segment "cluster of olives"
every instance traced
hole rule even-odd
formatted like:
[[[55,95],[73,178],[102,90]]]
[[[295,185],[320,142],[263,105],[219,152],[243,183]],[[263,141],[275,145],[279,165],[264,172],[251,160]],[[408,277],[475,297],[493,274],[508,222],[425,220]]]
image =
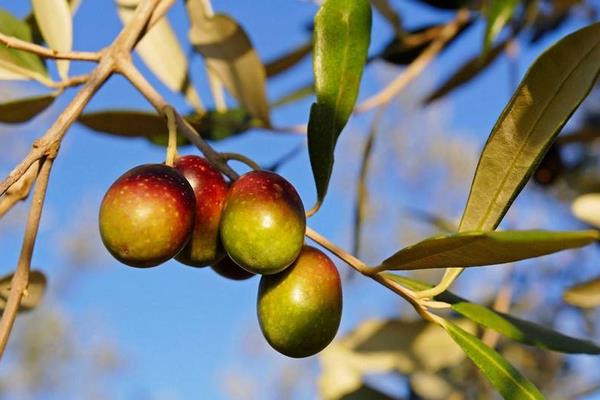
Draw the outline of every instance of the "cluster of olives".
[[[303,204],[294,187],[278,174],[265,171],[251,171],[229,185],[218,170],[203,158],[193,155],[176,158],[173,167],[162,164],[147,164],[133,168],[116,180],[106,193],[100,208],[99,223],[102,240],[109,252],[122,263],[139,268],[154,267],[172,258],[184,264],[195,267],[211,266],[217,273],[231,279],[242,280],[257,274],[262,275],[258,292],[257,310],[260,327],[269,344],[281,353],[291,357],[306,357],[317,353],[329,344],[336,334],[341,319],[342,299],[340,277],[334,264],[322,251],[304,244],[306,221]]]

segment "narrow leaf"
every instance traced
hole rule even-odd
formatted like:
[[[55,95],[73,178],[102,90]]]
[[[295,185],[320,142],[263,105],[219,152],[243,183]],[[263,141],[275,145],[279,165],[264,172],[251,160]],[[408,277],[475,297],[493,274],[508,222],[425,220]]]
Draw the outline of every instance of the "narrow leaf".
[[[401,37],[404,33],[402,26],[401,19],[399,15],[395,9],[391,6],[390,0],[371,0],[371,2],[374,7],[388,22],[392,28],[394,32],[396,37]]]
[[[378,270],[409,270],[435,268],[468,267],[501,264],[545,255],[567,249],[584,246],[600,238],[600,234],[596,231],[554,232],[549,231],[534,230],[530,231],[473,231],[433,237],[403,249],[384,261]]]
[[[509,40],[506,40],[496,45],[482,57],[478,54],[469,59],[463,64],[446,80],[440,85],[429,95],[424,99],[424,104],[429,104],[447,95],[454,90],[469,82],[476,77],[496,60],[504,51],[509,44]]]
[[[33,13],[42,35],[49,47],[55,50],[64,52],[72,50],[73,35],[72,28],[72,17],[69,3],[65,0],[32,0]],[[58,60],[57,63],[58,72],[62,79],[68,78],[69,60]]]
[[[0,44],[0,79],[29,79],[37,76],[46,77],[47,73],[44,63],[39,57],[31,53],[9,48]],[[32,42],[32,33],[30,27],[25,23],[4,10],[0,9],[0,32],[17,38],[25,41]]]
[[[165,119],[154,113],[130,110],[108,110],[92,113],[85,113],[79,117],[78,122],[95,131],[125,137],[140,137],[145,138],[158,145],[166,145],[168,131]],[[231,136],[239,134],[247,130],[251,125],[251,119],[245,111],[237,109],[231,109],[224,113],[213,111],[207,112],[201,115],[190,115],[185,118],[204,138],[211,140],[221,140]],[[187,140],[181,135],[178,140],[180,144],[187,144]]]
[[[158,21],[136,46],[136,50],[146,65],[170,90],[182,93],[190,104],[198,111],[203,111],[203,106],[196,90],[191,83],[190,78],[187,58],[181,45],[168,19],[165,17]],[[127,23],[133,16],[138,1],[131,2],[120,0],[118,4],[118,13],[123,22]]]
[[[447,24],[437,24],[435,25],[429,24],[410,30],[400,37],[394,35],[388,42],[378,57],[389,63],[397,65],[407,65],[411,63],[440,36],[439,35]],[[444,45],[442,51],[449,47],[455,41],[472,25],[472,21],[461,25],[460,30],[449,40]]]
[[[371,8],[368,0],[357,0],[349,3],[344,0],[325,0],[315,18],[315,25],[313,57],[313,65],[317,102],[312,105],[308,126],[308,147],[312,169],[317,191],[317,203],[314,210],[318,209],[326,194],[333,166],[335,145],[352,112],[358,93],[362,74],[367,57],[371,28]]]
[[[492,329],[513,340],[545,349],[566,353],[600,354],[600,347],[592,342],[585,340],[571,337],[525,320],[519,319],[501,312],[495,311],[482,305],[465,302],[460,302],[452,306],[453,310],[475,322],[487,328]]]
[[[449,321],[445,321],[442,326],[444,327],[452,339],[464,350],[467,355],[481,371],[489,381],[505,399],[515,400],[526,399],[543,399],[544,397],[534,385],[526,378],[522,375],[498,353],[487,346],[476,337]]]
[[[503,313],[494,310],[488,307],[471,302],[450,292],[444,292],[434,298],[437,300],[451,304],[453,310],[484,327],[492,329],[513,340],[540,348],[566,353],[573,353],[600,354],[600,346],[588,340],[568,336],[540,325]],[[433,286],[414,279],[390,273],[384,273],[385,277],[413,290],[426,290]],[[595,293],[599,292],[600,287],[597,287]]]
[[[367,176],[371,160],[371,156],[375,139],[380,130],[379,127],[384,114],[385,109],[381,107],[373,118],[365,144],[363,149],[359,172],[358,182],[356,186],[357,191],[356,196],[354,212],[353,241],[353,247],[352,254],[359,255],[361,248],[361,238],[362,230],[367,208],[368,196]]]
[[[600,277],[591,280],[574,286],[564,292],[563,297],[564,301],[572,305],[583,308],[594,308],[600,306]]]
[[[26,293],[22,297],[18,312],[30,311],[39,305],[44,295],[47,284],[47,280],[45,276],[41,271],[30,271],[29,277],[29,281]],[[0,279],[0,311],[5,308],[8,297],[10,293],[11,281],[13,277],[13,273]]]
[[[314,95],[315,91],[313,82],[311,82],[284,95],[279,98],[271,103],[271,108],[281,107],[282,106],[296,102],[310,96]]]
[[[459,230],[492,230],[497,226],[559,132],[571,115],[590,91],[600,71],[600,23],[596,23],[565,37],[546,51],[534,62],[495,125],[481,155]]]
[[[55,99],[55,94],[47,94],[28,98],[14,100],[0,104],[0,123],[22,123],[27,121],[39,114],[52,104]]]
[[[520,0],[496,0],[491,2],[489,12],[487,16],[487,20],[486,29],[484,37],[484,54],[488,52],[491,44],[502,30],[506,24],[511,18],[517,6],[520,2]]]
[[[266,63],[265,66],[266,76],[270,78],[278,75],[295,66],[312,52],[312,40],[311,40],[288,52]]]
[[[573,214],[579,219],[589,224],[600,228],[600,194],[596,193],[591,193],[582,195],[576,198],[571,207]]]
[[[204,56],[207,68],[218,76],[228,91],[238,100],[240,104],[267,127],[270,127],[269,107],[266,94],[266,75],[265,68],[244,29],[232,17],[222,14],[208,16],[202,12],[203,7],[196,4],[191,0],[187,1],[192,26],[189,33],[190,40],[196,50]]]

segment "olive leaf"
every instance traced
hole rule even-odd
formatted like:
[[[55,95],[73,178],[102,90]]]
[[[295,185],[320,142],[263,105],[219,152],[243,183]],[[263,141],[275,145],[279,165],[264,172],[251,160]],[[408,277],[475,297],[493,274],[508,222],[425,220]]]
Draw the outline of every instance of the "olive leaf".
[[[307,42],[302,44],[296,48],[266,63],[265,66],[266,76],[269,78],[276,76],[295,66],[312,52],[312,40]]]
[[[31,53],[10,48],[0,44],[0,79],[35,79],[42,80],[47,79],[47,70],[41,58]],[[28,42],[32,42],[32,34],[31,29],[28,24],[18,19],[3,9],[0,9],[0,32]]]
[[[47,284],[47,277],[40,271],[35,270],[30,272],[29,277],[29,281],[26,292],[22,297],[19,307],[19,312],[29,311],[37,307],[40,303],[44,295]],[[3,310],[5,308],[8,297],[10,293],[11,282],[14,274],[11,274],[0,278],[0,309]]]
[[[497,311],[485,306],[474,303],[450,292],[445,292],[434,297],[437,300],[451,304],[452,310],[482,326],[496,331],[508,338],[515,341],[540,348],[566,353],[579,354],[600,354],[600,346],[588,340],[568,336],[544,326]],[[433,286],[414,279],[390,273],[383,273],[385,277],[413,290],[426,290]]]
[[[55,94],[46,94],[32,97],[13,100],[2,103],[0,103],[0,123],[22,123],[27,121],[39,114],[51,105],[54,101],[56,97]]]
[[[344,0],[325,0],[315,18],[315,24],[313,58],[313,67],[317,100],[311,107],[308,129],[308,145],[310,160],[317,191],[317,201],[313,211],[319,208],[326,194],[333,167],[335,145],[352,112],[358,93],[362,74],[367,57],[371,30],[371,8],[368,0],[357,0],[350,3]]]
[[[315,83],[311,82],[307,84],[295,89],[290,92],[285,94],[276,100],[271,103],[271,108],[275,108],[290,104],[298,101],[310,96],[314,95],[315,91],[314,84]]]
[[[150,29],[136,46],[136,50],[142,60],[148,67],[170,90],[182,93],[196,111],[201,112],[204,108],[197,92],[190,79],[188,61],[183,49],[166,15]],[[138,0],[130,1],[121,0],[117,2],[119,16],[124,23],[128,22],[133,16]]]
[[[225,14],[207,15],[202,4],[198,4],[197,0],[188,0],[187,4],[191,25],[189,33],[189,38],[195,49],[204,56],[207,68],[218,76],[228,91],[239,101],[240,105],[246,109],[266,127],[270,127],[269,107],[266,92],[266,75],[265,68],[244,29],[231,17]]]
[[[563,293],[563,297],[564,301],[572,305],[583,308],[594,308],[600,306],[600,276],[591,280],[576,285],[570,288]]]
[[[503,53],[510,42],[509,38],[496,45],[482,56],[478,54],[469,59],[462,65],[430,94],[424,99],[423,103],[427,105],[447,95],[451,92],[467,83],[476,77],[495,61]]]
[[[380,266],[376,267],[376,271],[393,270],[409,270],[435,268],[468,267],[501,264],[545,255],[567,249],[584,246],[600,238],[600,233],[596,231],[557,232],[537,230],[528,231],[472,231],[432,237],[401,250],[382,262]]]
[[[78,122],[95,131],[125,137],[139,137],[148,139],[156,145],[167,146],[168,132],[166,121],[156,113],[131,110],[104,110],[104,111],[85,113],[78,118]],[[246,111],[238,109],[231,109],[225,112],[209,111],[201,115],[194,114],[184,117],[205,139],[218,141],[239,134],[249,129],[252,125],[252,120]],[[178,139],[179,145],[190,144],[181,134]]]
[[[590,91],[600,71],[600,23],[596,23],[568,35],[543,53],[530,68],[496,123],[482,152],[462,219],[459,230],[490,230],[496,227],[535,169],[556,136],[572,114]]]
[[[492,43],[512,16],[520,2],[520,0],[496,0],[491,2],[489,10],[487,14],[486,29],[484,36],[484,54],[488,52]]]
[[[589,224],[600,228],[600,194],[596,193],[589,193],[577,197],[572,204],[571,209],[575,217]]]
[[[442,326],[448,333],[453,340],[463,349],[465,353],[481,371],[489,381],[506,400],[523,399],[544,399],[544,397],[535,386],[498,353],[483,343],[480,339],[464,330],[450,321],[444,321]]]
[[[446,24],[438,24],[436,25],[427,25],[412,29],[400,37],[394,35],[388,42],[378,57],[389,63],[397,65],[407,65],[412,62],[437,39],[440,33],[444,28]],[[455,41],[473,24],[470,20],[468,23],[462,24],[458,32],[449,40],[445,42],[442,51],[449,47]]]
[[[67,52],[72,50],[73,37],[72,18],[70,7],[67,0],[32,0],[33,15],[34,15],[38,26],[43,37],[50,48],[59,51]],[[63,80],[68,78],[69,64],[69,60],[56,60],[57,68],[60,76]]]

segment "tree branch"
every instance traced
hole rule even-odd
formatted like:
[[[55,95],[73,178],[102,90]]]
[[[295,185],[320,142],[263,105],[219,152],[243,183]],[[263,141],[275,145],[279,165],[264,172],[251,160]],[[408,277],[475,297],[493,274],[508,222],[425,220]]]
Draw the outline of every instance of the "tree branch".
[[[36,181],[33,197],[28,217],[23,243],[16,270],[11,281],[11,288],[9,293],[4,311],[0,320],[0,359],[3,354],[18,311],[19,306],[24,293],[28,285],[30,268],[33,251],[38,230],[50,173],[53,161],[53,157],[46,157],[43,162]]]
[[[25,51],[31,53],[36,54],[44,58],[67,60],[87,61],[98,62],[101,57],[101,52],[81,52],[75,51],[65,52],[61,52],[23,40],[19,39],[18,38],[0,33],[0,43],[7,47]]]

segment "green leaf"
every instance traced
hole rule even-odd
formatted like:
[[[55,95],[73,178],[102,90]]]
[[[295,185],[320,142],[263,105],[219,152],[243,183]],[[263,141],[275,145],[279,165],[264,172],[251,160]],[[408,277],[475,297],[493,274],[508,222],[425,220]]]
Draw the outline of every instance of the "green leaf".
[[[65,0],[32,0],[32,8],[37,24],[44,39],[50,48],[59,51],[67,52],[72,50],[73,35],[72,26],[72,17],[69,3]],[[67,79],[70,61],[66,60],[58,60],[56,61],[59,74],[62,79]]]
[[[437,300],[451,304],[454,311],[484,327],[492,329],[515,341],[540,348],[552,350],[564,353],[573,353],[600,354],[600,346],[588,340],[568,336],[540,325],[497,311],[485,306],[473,303],[468,300],[449,292],[444,292],[434,298]],[[431,288],[431,285],[400,275],[384,272],[384,276],[412,290],[425,290]],[[595,289],[594,295],[600,292],[600,282]]]
[[[244,29],[232,17],[222,14],[209,16],[200,1],[187,0],[187,5],[191,23],[189,38],[195,49],[204,56],[207,68],[218,76],[228,91],[239,101],[240,105],[246,109],[266,127],[270,126],[269,106],[266,94],[266,75],[265,68]]]
[[[393,35],[379,55],[378,57],[389,63],[397,65],[407,65],[411,63],[436,40],[446,24],[437,24],[435,25],[429,24],[410,30],[401,36]],[[472,21],[462,25],[456,35],[445,43],[442,51],[449,47],[455,41],[472,25]]]
[[[29,273],[29,281],[26,294],[22,298],[19,308],[19,312],[29,311],[37,307],[40,303],[44,295],[47,284],[47,279],[42,272],[34,270]],[[13,277],[13,274],[11,274],[0,278],[0,310],[4,310],[10,291],[11,281]]]
[[[298,47],[266,63],[265,66],[266,76],[269,78],[276,76],[288,70],[296,65],[312,52],[312,39],[306,43],[302,44]]]
[[[293,90],[293,91],[282,96],[278,99],[271,103],[271,108],[280,107],[303,99],[309,96],[313,96],[315,92],[314,85],[312,82],[299,88]]]
[[[376,270],[409,270],[435,268],[468,267],[501,264],[545,255],[567,249],[584,246],[600,238],[600,233],[596,231],[557,232],[537,230],[529,231],[474,231],[431,237],[399,251],[382,263]]]
[[[47,78],[47,72],[44,64],[41,58],[31,53],[9,48],[0,44],[0,79],[34,79],[38,77]],[[0,32],[13,37],[30,42],[32,41],[32,34],[31,29],[28,24],[16,18],[6,11],[0,9]]]
[[[481,155],[459,230],[492,230],[497,226],[535,169],[557,134],[590,91],[600,71],[600,23],[596,23],[567,36],[547,50],[534,62],[496,123]]]
[[[544,397],[534,385],[526,378],[522,375],[498,353],[484,344],[481,340],[449,321],[444,321],[443,326],[451,337],[464,351],[467,355],[505,399],[515,400],[526,399],[543,399]]]
[[[506,24],[511,18],[517,6],[520,2],[520,0],[493,0],[491,3],[487,18],[486,30],[484,37],[484,54],[488,52],[492,42],[493,42]]]
[[[593,342],[568,336],[534,323],[511,316],[491,309],[482,305],[465,302],[453,304],[452,309],[460,314],[485,327],[492,329],[513,340],[545,349],[552,350],[564,353],[571,353],[600,354],[600,347]]]
[[[125,137],[140,137],[148,139],[153,143],[163,146],[167,146],[168,131],[166,121],[156,113],[128,110],[107,110],[98,112],[86,113],[79,117],[78,122],[95,131]],[[224,113],[213,111],[208,112],[202,115],[190,115],[185,118],[205,139],[218,141],[239,134],[250,128],[252,120],[245,110],[231,109]],[[189,144],[185,138],[180,135],[178,141],[180,145]]]
[[[349,3],[345,0],[325,0],[315,18],[315,25],[313,57],[313,65],[317,102],[312,105],[308,126],[308,147],[312,169],[317,191],[317,203],[314,209],[318,209],[326,194],[334,162],[334,151],[337,140],[352,112],[358,93],[362,74],[367,57],[371,28],[371,8],[368,0],[356,0]]]
[[[565,291],[563,295],[564,301],[572,305],[583,308],[594,308],[600,306],[600,277],[591,280],[574,286]]]
[[[22,123],[27,121],[39,114],[52,104],[55,99],[55,94],[47,94],[32,97],[14,100],[3,103],[0,104],[0,123]]]
[[[447,95],[451,92],[467,83],[476,77],[495,61],[504,51],[509,43],[508,39],[501,42],[496,45],[482,57],[478,54],[469,59],[463,64],[447,79],[440,85],[429,95],[424,99],[424,104],[429,104]]]
[[[142,60],[160,81],[171,90],[183,94],[190,105],[198,111],[202,111],[204,107],[196,90],[190,80],[188,61],[185,53],[166,15],[151,28],[136,46],[136,50]],[[125,1],[121,0],[117,2],[119,16],[125,24],[133,17],[138,1]]]
[[[362,230],[367,208],[368,196],[367,176],[371,161],[371,157],[376,137],[380,130],[379,127],[385,111],[385,108],[380,108],[373,118],[366,141],[364,145],[360,165],[358,181],[356,187],[356,197],[354,211],[353,242],[352,254],[359,255],[361,248],[361,238]]]

